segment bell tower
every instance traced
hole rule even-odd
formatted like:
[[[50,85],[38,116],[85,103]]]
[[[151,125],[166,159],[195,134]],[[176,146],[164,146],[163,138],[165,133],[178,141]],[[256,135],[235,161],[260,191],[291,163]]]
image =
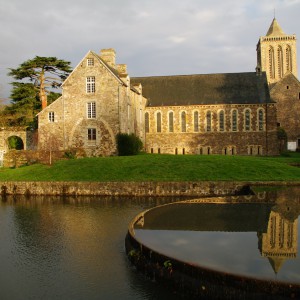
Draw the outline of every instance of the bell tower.
[[[296,38],[295,34],[291,35],[288,35],[284,33],[276,19],[274,18],[266,35],[267,36],[261,36],[258,42],[256,52],[257,50],[257,65],[256,69],[257,73],[266,72],[269,85],[271,85],[277,82],[282,78],[288,73],[292,73],[297,79],[297,69],[296,46]]]

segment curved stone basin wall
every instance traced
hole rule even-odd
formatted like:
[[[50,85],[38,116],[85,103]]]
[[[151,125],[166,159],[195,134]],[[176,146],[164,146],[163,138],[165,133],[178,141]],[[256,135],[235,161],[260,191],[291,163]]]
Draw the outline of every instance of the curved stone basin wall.
[[[127,235],[125,241],[126,252],[130,261],[139,271],[143,273],[149,278],[163,285],[167,288],[180,293],[189,298],[221,299],[299,299],[300,295],[300,285],[267,280],[258,279],[222,272],[204,267],[186,263],[160,253],[144,245],[135,237],[134,226],[137,222],[142,222],[147,211],[140,214],[130,223]]]

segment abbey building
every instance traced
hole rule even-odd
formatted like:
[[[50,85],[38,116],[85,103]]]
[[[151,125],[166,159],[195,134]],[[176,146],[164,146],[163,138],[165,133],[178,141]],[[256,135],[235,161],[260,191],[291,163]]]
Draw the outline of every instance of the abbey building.
[[[62,96],[39,113],[39,148],[43,149],[51,146],[61,150],[74,149],[82,149],[88,156],[109,155],[117,155],[116,138],[117,133],[133,133],[142,139],[146,152],[153,153],[186,154],[263,155],[275,155],[279,153],[278,128],[283,128],[287,134],[289,149],[296,150],[300,145],[300,84],[297,78],[296,35],[286,35],[274,18],[266,36],[260,37],[257,47],[257,64],[255,72],[219,74],[204,74],[131,78],[127,73],[126,65],[116,65],[115,51],[111,49],[103,49],[99,55],[90,50],[64,82]]]

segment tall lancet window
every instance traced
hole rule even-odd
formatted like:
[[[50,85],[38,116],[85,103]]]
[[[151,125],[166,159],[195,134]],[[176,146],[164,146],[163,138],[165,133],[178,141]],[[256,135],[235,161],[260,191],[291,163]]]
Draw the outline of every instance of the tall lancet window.
[[[289,72],[289,71],[292,72],[292,57],[291,50],[290,46],[287,46],[286,51],[286,71]]]
[[[207,111],[206,116],[206,130],[207,132],[211,132],[212,128],[212,119],[211,112],[209,111]]]
[[[156,127],[157,131],[156,129],[157,132],[161,132],[161,122],[162,122],[161,118],[161,114],[162,113],[158,112],[156,114]]]
[[[145,114],[145,132],[148,133],[149,133],[149,114],[147,111]]]
[[[275,77],[275,71],[274,56],[274,51],[273,47],[270,47],[269,50],[269,74],[271,79],[274,79]]]
[[[186,112],[182,111],[184,112],[181,112],[181,132],[186,132]]]
[[[281,78],[283,77],[283,55],[282,48],[279,46],[277,50],[277,54],[278,68],[278,77]]]
[[[169,132],[174,132],[174,115],[172,111],[170,112],[169,113]]]

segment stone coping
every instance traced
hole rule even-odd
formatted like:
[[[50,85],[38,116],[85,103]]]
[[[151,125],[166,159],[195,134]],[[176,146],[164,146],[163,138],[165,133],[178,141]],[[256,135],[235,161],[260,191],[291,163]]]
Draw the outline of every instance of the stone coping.
[[[127,234],[125,240],[125,247],[128,258],[137,269],[149,278],[164,286],[172,291],[190,299],[253,299],[298,299],[300,296],[300,284],[293,284],[277,281],[258,279],[252,277],[242,276],[228,272],[219,271],[197,265],[187,263],[160,253],[144,245],[135,237],[134,230],[134,225],[142,219],[145,213],[153,209],[159,208],[155,207],[139,214],[133,219],[129,225]]]
[[[251,186],[300,186],[300,181],[267,181],[263,182],[255,181],[205,181],[183,182],[165,182],[161,181],[133,182],[106,182],[66,181],[51,181],[47,182],[43,181],[4,181],[0,183],[0,191],[1,195],[53,195],[76,196],[161,196],[181,196],[198,197],[221,196],[245,194],[251,191]]]

